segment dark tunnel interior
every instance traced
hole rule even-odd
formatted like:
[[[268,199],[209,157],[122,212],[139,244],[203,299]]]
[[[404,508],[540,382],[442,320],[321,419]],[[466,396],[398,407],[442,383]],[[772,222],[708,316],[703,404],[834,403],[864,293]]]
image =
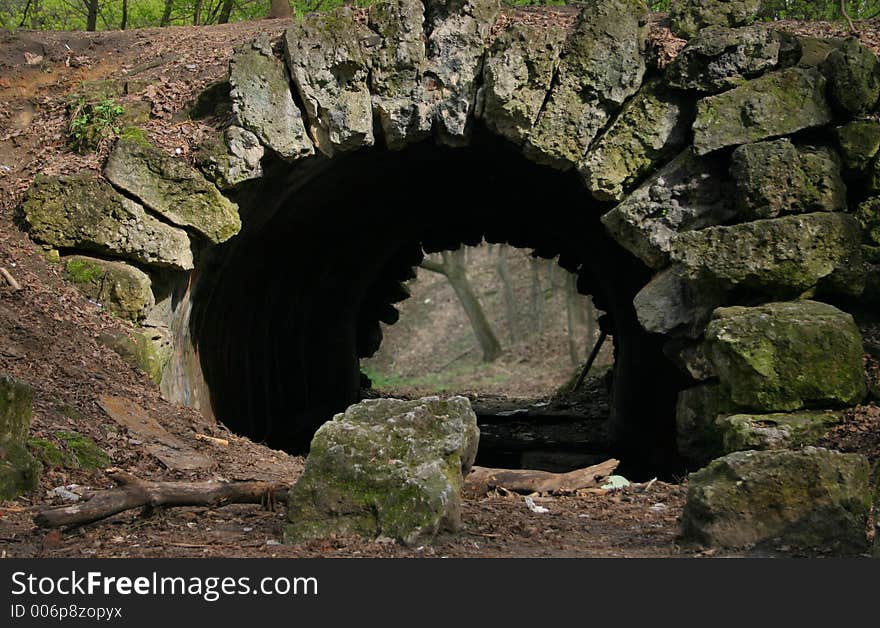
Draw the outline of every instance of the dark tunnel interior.
[[[599,220],[603,208],[592,200],[575,173],[562,173],[527,161],[518,150],[493,135],[476,133],[468,147],[452,149],[425,142],[396,153],[377,147],[326,160],[303,177],[279,161],[267,175],[237,195],[244,226],[241,235],[209,251],[195,283],[190,331],[196,345],[215,416],[235,432],[290,452],[305,452],[316,428],[359,398],[361,385],[359,359],[376,353],[382,338],[380,323],[393,324],[399,315],[394,305],[409,296],[405,284],[425,254],[490,241],[528,249],[578,275],[578,288],[607,313],[603,324],[614,338],[615,362],[611,395],[612,455],[638,461],[647,473],[669,467],[675,455],[674,408],[676,393],[683,385],[681,376],[662,353],[662,341],[641,330],[631,303],[635,294],[650,278],[649,270],[608,236]]]

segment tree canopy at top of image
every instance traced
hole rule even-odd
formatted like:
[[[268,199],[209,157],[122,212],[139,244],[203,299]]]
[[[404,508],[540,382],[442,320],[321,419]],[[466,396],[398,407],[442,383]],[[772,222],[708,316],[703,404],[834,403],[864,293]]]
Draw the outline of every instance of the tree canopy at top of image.
[[[39,30],[101,30],[150,27],[174,25],[213,24],[258,19],[270,16],[284,16],[289,5],[292,14],[298,16],[315,11],[329,10],[344,4],[370,5],[374,0],[228,0],[0,0],[0,28],[12,29],[19,28]],[[785,19],[808,20],[844,20],[839,0],[763,0],[761,18],[767,20]],[[880,0],[846,0],[845,5],[850,17],[854,20],[880,18]],[[565,0],[502,0],[509,6],[526,6],[578,4]],[[668,11],[671,0],[648,0],[647,4],[654,11]]]

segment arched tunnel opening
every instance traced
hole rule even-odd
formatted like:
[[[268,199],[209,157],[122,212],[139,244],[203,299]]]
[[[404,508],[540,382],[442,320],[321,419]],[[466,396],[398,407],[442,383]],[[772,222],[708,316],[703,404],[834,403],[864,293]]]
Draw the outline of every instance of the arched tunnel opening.
[[[382,324],[395,324],[399,314],[394,305],[409,297],[405,284],[426,254],[487,242],[525,248],[577,275],[578,292],[591,295],[595,306],[606,313],[599,323],[614,341],[614,365],[610,385],[607,454],[621,459],[621,471],[634,476],[668,475],[676,470],[674,405],[684,380],[662,352],[663,339],[648,334],[638,324],[632,299],[651,277],[648,269],[611,239],[598,218],[608,208],[591,199],[575,172],[564,173],[527,161],[515,147],[493,135],[477,130],[467,148],[447,148],[427,141],[397,152],[377,147],[314,162],[309,168],[292,168],[279,160],[266,169],[266,175],[237,194],[244,229],[236,238],[207,252],[194,285],[190,328],[215,416],[234,432],[289,452],[306,452],[316,428],[362,397],[361,359],[374,355],[382,340]]]

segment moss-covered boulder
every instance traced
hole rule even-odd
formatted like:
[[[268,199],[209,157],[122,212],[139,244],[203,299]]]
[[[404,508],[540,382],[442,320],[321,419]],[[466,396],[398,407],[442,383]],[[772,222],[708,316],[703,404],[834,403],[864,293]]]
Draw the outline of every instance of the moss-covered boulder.
[[[841,157],[846,168],[857,171],[863,170],[880,150],[880,122],[873,120],[857,120],[837,128],[835,132]]]
[[[366,400],[337,415],[316,432],[302,475],[289,494],[284,539],[289,543],[335,535],[386,536],[411,544],[443,530],[457,530],[460,526],[461,488],[463,480],[475,458],[479,434],[475,416],[467,399],[456,397],[445,400],[432,397],[413,401],[389,399]]]
[[[221,189],[231,189],[246,181],[262,177],[263,171],[261,163],[265,150],[258,137],[249,131],[237,126],[229,126],[222,133],[211,136],[198,146],[194,156],[195,162],[205,176]]]
[[[670,246],[670,257],[686,269],[688,277],[701,282],[707,281],[727,288],[746,287],[782,297],[797,296],[812,290],[860,295],[864,287],[864,275],[861,257],[861,230],[857,221],[850,215],[838,213],[812,213],[751,222],[730,226],[712,227],[678,234]]]
[[[252,132],[267,147],[286,160],[294,160],[314,154],[314,148],[307,134],[300,111],[294,102],[290,87],[290,80],[285,64],[274,56],[267,34],[261,33],[255,40],[236,49],[229,66],[229,79],[233,113],[239,126]]]
[[[715,26],[735,27],[747,25],[755,19],[761,7],[761,0],[672,0],[669,11],[670,27],[675,34],[686,39],[692,38],[705,28]]]
[[[432,110],[422,97],[421,74],[426,64],[426,43],[423,28],[425,8],[421,0],[395,0],[370,4],[368,22],[371,30],[379,36],[380,40],[371,50],[370,88],[372,99],[374,116],[381,126],[386,146],[393,150],[403,149],[407,144],[425,138],[432,128]]]
[[[602,217],[602,222],[617,242],[652,268],[661,268],[668,263],[673,241],[678,233],[724,223],[734,218],[736,210],[734,206],[730,187],[727,183],[726,162],[713,157],[699,158],[688,148],[646,180],[617,206]]]
[[[833,150],[827,147],[795,146],[788,138],[739,146],[734,152],[731,159],[730,172],[737,185],[737,201],[744,217],[752,219],[775,217],[784,214],[823,211],[846,211],[847,190],[842,178],[840,160]]]
[[[350,7],[342,7],[330,12],[309,14],[292,25],[286,32],[284,38],[287,64],[308,118],[309,133],[316,147],[327,156],[374,144],[371,96],[368,83],[369,59],[362,49],[361,42],[376,36],[357,21]]]
[[[11,499],[20,494],[37,488],[42,467],[38,461],[29,453],[26,444],[32,416],[33,390],[25,384],[5,375],[0,375],[0,500]]]
[[[689,140],[693,113],[690,101],[670,91],[659,81],[653,81],[641,88],[633,98],[626,103],[619,114],[578,165],[578,169],[587,187],[595,198],[602,201],[618,201],[642,179],[658,166],[678,154]]]
[[[817,70],[798,68],[789,68],[759,77],[729,91],[702,99],[698,103],[696,120],[693,126],[695,151],[699,154],[705,154],[721,148],[754,142],[777,136],[788,135],[801,130],[825,125],[834,118],[825,96],[825,79]]]
[[[199,172],[181,160],[173,158],[147,142],[130,139],[120,138],[109,157],[104,170],[105,176],[117,187],[135,196],[148,207],[176,225],[191,228],[215,243],[223,242],[237,233],[242,228],[237,206],[226,198]]]
[[[796,64],[801,56],[801,44],[795,36],[759,25],[740,28],[710,27],[703,30],[685,46],[666,70],[666,79],[669,85],[676,88],[714,94],[740,85],[747,80],[761,75],[771,70]]]
[[[463,145],[469,140],[470,126],[485,52],[492,29],[500,10],[500,0],[430,0],[426,2],[427,60],[424,74],[426,78],[424,96],[433,111],[437,136],[442,143],[453,146]]]
[[[548,101],[525,146],[525,154],[534,161],[561,169],[573,167],[581,161],[591,143],[625,101],[639,89],[645,72],[644,50],[647,33],[647,8],[641,0],[610,0],[585,4],[564,47],[555,83]]]
[[[764,413],[792,411],[807,407],[837,407],[855,405],[865,398],[866,390],[861,335],[851,316],[830,305],[812,301],[770,303],[754,307],[729,307],[716,309],[705,333],[706,353],[713,365],[723,387],[736,407]]]
[[[128,264],[81,256],[69,256],[64,258],[66,278],[75,284],[87,297],[101,304],[111,312],[119,317],[135,322],[143,320],[155,303],[149,276],[142,271]]]
[[[880,98],[880,62],[875,54],[855,37],[849,37],[839,46],[830,51],[820,67],[828,82],[828,95],[833,106],[843,114],[849,116],[863,115],[873,111]]]
[[[778,544],[792,547],[828,550],[841,554],[860,554],[868,550],[866,530],[871,505],[870,470],[868,462],[863,456],[808,447],[801,450],[744,451],[730,454],[689,475],[687,499],[682,519],[684,537],[706,545],[737,548],[754,546],[772,548]]]
[[[704,464],[723,453],[723,436],[716,423],[717,419],[730,413],[734,406],[727,393],[720,384],[715,382],[702,384],[679,392],[676,408],[676,442],[679,455],[691,463]]]
[[[875,246],[880,246],[880,196],[875,196],[866,200],[859,205],[855,213],[855,217],[863,229],[865,240]]]
[[[717,433],[721,435],[724,453],[748,450],[795,449],[803,446],[816,444],[830,429],[842,422],[842,413],[831,411],[801,411],[790,413],[750,414],[735,414],[716,418]]]
[[[518,145],[525,141],[532,129],[550,90],[554,74],[566,36],[565,30],[556,26],[547,27],[524,23],[514,23],[500,34],[487,53],[483,71],[483,82],[477,101],[477,116],[483,119],[488,128]]]
[[[131,260],[150,266],[187,270],[193,269],[193,257],[188,236],[185,232],[166,224],[147,214],[142,206],[118,193],[104,181],[84,172],[73,176],[54,177],[38,175],[26,193],[23,202],[23,211],[30,228],[31,238],[59,249],[78,249]]]

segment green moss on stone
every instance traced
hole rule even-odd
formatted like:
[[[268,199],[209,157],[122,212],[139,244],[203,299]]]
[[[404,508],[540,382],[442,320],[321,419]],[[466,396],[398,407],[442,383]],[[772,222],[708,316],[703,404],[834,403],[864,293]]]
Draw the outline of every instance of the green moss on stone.
[[[863,399],[866,393],[861,336],[851,316],[827,304],[810,301],[771,303],[755,307],[733,307],[717,309],[706,331],[706,354],[714,366],[723,387],[736,407],[758,412],[779,412],[792,411],[807,407],[839,407],[855,405]]]
[[[54,468],[79,468],[78,460],[71,453],[61,449],[54,443],[48,439],[36,438],[30,438],[27,442],[27,447],[31,452],[45,467]]]
[[[64,443],[65,447],[76,460],[80,468],[85,469],[102,469],[110,466],[110,457],[90,439],[76,432],[64,431],[57,431],[54,436]]]

